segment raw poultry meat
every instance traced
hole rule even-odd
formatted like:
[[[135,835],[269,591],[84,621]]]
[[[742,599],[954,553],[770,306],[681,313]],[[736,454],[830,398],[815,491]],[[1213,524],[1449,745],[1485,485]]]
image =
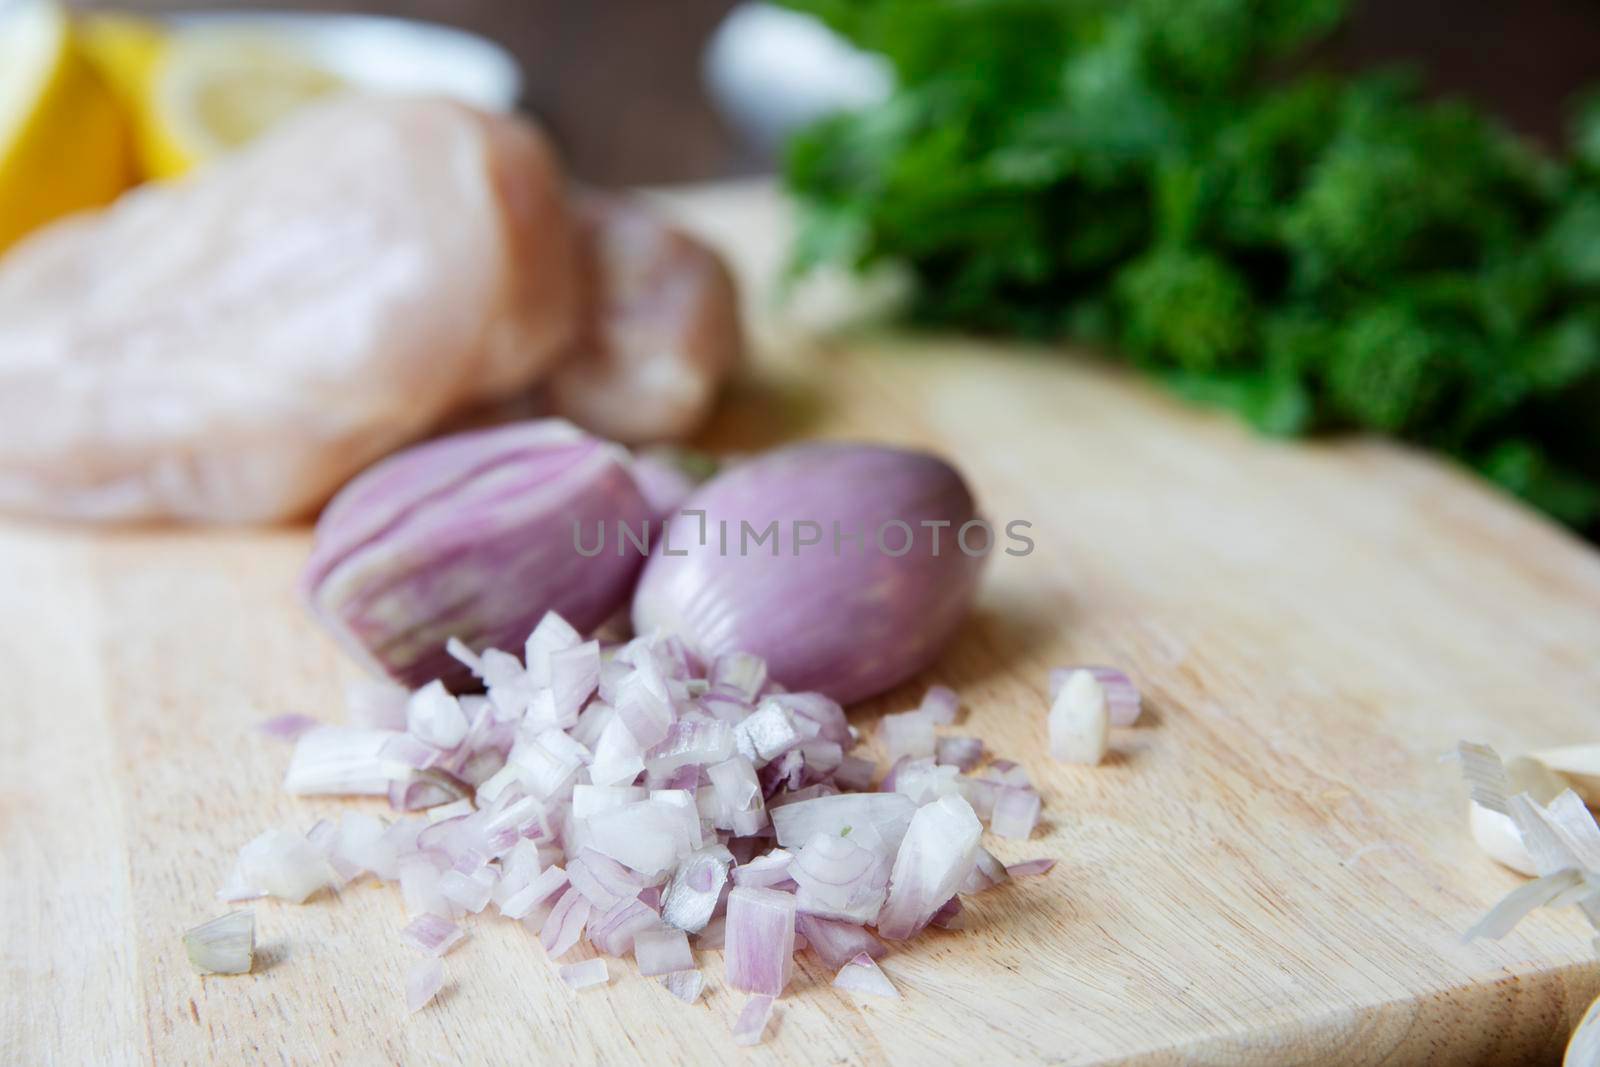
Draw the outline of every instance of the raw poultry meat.
[[[179,184],[145,187],[104,212],[59,224],[26,241],[0,260],[0,508],[43,515],[99,519],[280,520],[305,514],[372,460],[430,431],[451,412],[525,391],[571,346],[577,309],[575,254],[558,165],[539,133],[528,123],[434,101],[350,98],[309,109],[246,150]]]
[[[698,428],[714,403],[718,390],[739,360],[743,345],[736,288],[727,269],[715,251],[663,221],[642,202],[586,192],[578,200],[579,251],[584,307],[579,336],[570,358],[555,370],[547,391],[552,410],[598,434],[630,444],[682,439]]]

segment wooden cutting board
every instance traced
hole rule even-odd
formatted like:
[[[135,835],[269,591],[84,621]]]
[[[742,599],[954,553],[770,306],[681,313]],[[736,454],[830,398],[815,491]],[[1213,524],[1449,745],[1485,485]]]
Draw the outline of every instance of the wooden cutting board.
[[[673,198],[682,215],[729,249],[747,280],[762,353],[707,438],[716,447],[747,450],[806,435],[854,436],[937,448],[961,465],[991,518],[1033,522],[1034,554],[993,559],[976,613],[930,676],[858,711],[858,724],[913,703],[929,681],[955,685],[971,707],[961,728],[1025,765],[1044,792],[1046,821],[1031,841],[993,841],[1001,858],[1058,857],[1057,870],[971,899],[968,931],[930,933],[886,959],[901,1000],[854,1000],[806,953],[757,1061],[783,1063],[1507,1064],[1553,1062],[1600,977],[1576,914],[1538,914],[1501,943],[1461,944],[1460,933],[1519,878],[1477,854],[1465,830],[1463,789],[1441,756],[1463,736],[1514,750],[1597,739],[1600,676],[1600,562],[1593,550],[1443,463],[1381,443],[1269,443],[1090,361],[963,340],[848,333],[810,342],[791,313],[775,316],[764,284],[785,240],[784,216],[767,188],[740,185]],[[621,960],[607,988],[569,994],[538,947],[514,924],[482,917],[447,962],[448,987],[433,1007],[405,1016],[400,894],[368,883],[307,905],[255,904],[263,950],[252,976],[200,980],[185,962],[180,932],[223,909],[212,899],[238,847],[262,829],[340,812],[345,801],[287,799],[278,788],[288,751],[250,730],[265,715],[297,710],[337,718],[349,668],[290,595],[309,542],[304,531],[97,532],[14,523],[0,526],[0,1061],[17,1064],[726,1062],[740,1055],[726,1035],[741,998],[722,988],[720,953],[703,953],[709,995],[685,1007]],[[1046,669],[1079,662],[1123,664],[1142,680],[1148,712],[1096,770],[1055,765],[1045,754]],[[831,301],[812,292],[798,305],[820,315]]]

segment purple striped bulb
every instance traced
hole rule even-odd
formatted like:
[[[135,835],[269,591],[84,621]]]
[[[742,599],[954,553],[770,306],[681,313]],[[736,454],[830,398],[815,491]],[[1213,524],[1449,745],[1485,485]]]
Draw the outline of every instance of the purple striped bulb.
[[[313,612],[349,652],[371,668],[413,688],[438,677],[453,685],[469,680],[464,668],[444,651],[445,640],[455,635],[474,648],[519,649],[544,612],[556,611],[582,633],[596,628],[626,604],[643,559],[635,552],[579,553],[574,530],[625,525],[637,531],[653,516],[631,477],[623,449],[551,418],[461,434],[419,445],[390,457],[353,480],[329,503],[317,525],[312,554],[301,580],[302,594]]]
[[[633,600],[633,622],[641,634],[659,627],[678,636],[705,663],[729,652],[746,651],[766,659],[772,678],[793,691],[819,691],[845,704],[883,692],[929,666],[969,610],[993,531],[970,532],[970,555],[957,541],[963,525],[978,522],[972,497],[957,471],[933,455],[876,445],[816,443],[774,451],[731,468],[702,486],[684,503],[653,550]]]

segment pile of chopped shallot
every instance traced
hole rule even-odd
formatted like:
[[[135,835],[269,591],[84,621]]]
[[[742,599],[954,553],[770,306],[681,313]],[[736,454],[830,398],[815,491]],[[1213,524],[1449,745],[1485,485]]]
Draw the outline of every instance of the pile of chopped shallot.
[[[677,639],[653,634],[604,649],[551,613],[529,635],[523,659],[496,649],[476,654],[455,640],[448,648],[483,684],[483,695],[452,695],[437,681],[409,693],[398,687],[364,686],[351,708],[361,725],[331,726],[293,715],[272,722],[268,730],[297,742],[284,785],[294,795],[386,795],[398,818],[351,811],[306,831],[269,830],[245,846],[221,899],[234,902],[267,895],[296,902],[367,876],[399,884],[411,920],[401,935],[429,958],[408,975],[406,996],[412,1011],[426,1004],[444,983],[440,958],[462,939],[461,919],[491,907],[535,933],[552,960],[561,960],[585,940],[599,955],[558,967],[563,982],[575,990],[609,981],[606,958],[634,955],[639,972],[693,1003],[705,985],[693,950],[722,948],[726,984],[750,997],[733,1028],[737,1043],[757,1043],[791,974],[793,953],[807,947],[837,974],[835,985],[854,992],[898,995],[876,963],[890,941],[912,938],[929,925],[959,927],[961,899],[1022,874],[1042,874],[1053,859],[1003,866],[980,842],[985,820],[995,834],[1026,839],[1039,817],[1040,799],[1020,765],[988,758],[980,740],[934,733],[957,719],[957,694],[934,686],[916,710],[883,718],[879,732],[893,765],[876,790],[877,764],[852,753],[859,737],[838,703],[816,693],[790,693],[769,680],[763,660],[747,654],[724,655],[699,672]],[[1076,688],[1104,682],[1120,723],[1137,714],[1137,694],[1121,674],[1106,672]]]

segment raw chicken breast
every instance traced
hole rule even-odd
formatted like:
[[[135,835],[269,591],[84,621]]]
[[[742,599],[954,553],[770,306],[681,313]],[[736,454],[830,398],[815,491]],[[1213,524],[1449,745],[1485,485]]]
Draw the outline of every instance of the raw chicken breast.
[[[644,205],[619,198],[586,193],[579,201],[579,245],[586,302],[581,331],[571,357],[555,371],[547,394],[553,411],[602,436],[632,444],[683,439],[696,430],[708,414],[719,389],[739,361],[743,346],[736,289],[728,270],[714,251],[664,222]]]
[[[303,515],[371,461],[424,434],[457,409],[527,390],[572,343],[577,307],[575,252],[557,163],[541,135],[529,124],[441,102],[349,97],[307,110],[242,152],[179,184],[145,187],[102,213],[64,222],[29,239],[0,261],[0,507],[43,515],[95,519],[281,520]]]

